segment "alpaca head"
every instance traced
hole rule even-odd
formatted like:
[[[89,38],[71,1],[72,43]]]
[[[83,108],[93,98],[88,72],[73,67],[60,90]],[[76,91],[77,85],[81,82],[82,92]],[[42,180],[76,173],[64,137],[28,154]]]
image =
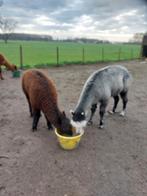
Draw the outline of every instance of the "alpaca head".
[[[17,66],[14,64],[7,64],[6,69],[12,71],[16,71],[17,70]]]
[[[75,112],[71,110],[72,117],[71,122],[72,126],[77,127],[75,128],[80,129],[85,127],[87,123],[86,119],[86,115],[84,111],[80,110],[81,111],[75,111]]]
[[[16,71],[17,70],[17,66],[13,64],[12,63],[10,70],[12,71]]]

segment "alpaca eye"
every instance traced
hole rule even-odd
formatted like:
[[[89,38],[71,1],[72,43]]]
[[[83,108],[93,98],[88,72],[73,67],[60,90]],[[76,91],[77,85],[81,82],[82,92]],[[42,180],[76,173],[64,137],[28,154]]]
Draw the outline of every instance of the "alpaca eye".
[[[82,112],[81,115],[84,116],[84,112]]]
[[[74,111],[72,110],[70,110],[70,112],[73,116],[74,115]]]

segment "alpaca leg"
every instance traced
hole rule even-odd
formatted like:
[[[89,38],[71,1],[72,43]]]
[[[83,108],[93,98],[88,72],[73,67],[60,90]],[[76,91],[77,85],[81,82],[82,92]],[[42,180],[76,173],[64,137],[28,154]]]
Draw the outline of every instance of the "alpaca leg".
[[[113,109],[112,110],[114,114],[117,107],[119,100],[119,96],[117,95],[118,96],[114,96],[114,104]]]
[[[115,111],[117,107],[119,100],[119,96],[117,95],[113,97],[114,101],[114,104],[112,110],[113,111],[109,110],[111,111],[107,111],[111,114],[115,113]]]
[[[39,121],[40,115],[40,110],[35,110],[33,113],[33,120],[32,129],[33,131],[37,130],[37,126]]]
[[[53,126],[52,125],[46,116],[45,114],[45,116],[47,123],[48,130],[53,130]]]
[[[52,125],[48,120],[47,123],[48,130],[53,130],[53,126]]]
[[[128,92],[126,91],[121,92],[120,94],[122,101],[123,105],[123,109],[121,113],[119,114],[122,116],[126,115],[125,114],[127,104],[128,100]]]
[[[108,101],[102,101],[100,104],[100,109],[99,113],[100,115],[100,119],[99,128],[101,128],[101,130],[104,126],[104,115],[106,110],[107,104],[108,106]]]
[[[88,122],[88,125],[94,124],[93,123],[92,119],[95,113],[97,108],[97,104],[93,104],[91,108],[91,114],[90,118]]]

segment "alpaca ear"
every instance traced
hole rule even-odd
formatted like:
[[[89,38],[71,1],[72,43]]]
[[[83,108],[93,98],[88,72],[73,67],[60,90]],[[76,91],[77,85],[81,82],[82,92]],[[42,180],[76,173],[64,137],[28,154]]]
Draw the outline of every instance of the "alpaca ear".
[[[73,116],[74,115],[74,111],[72,110],[70,110],[70,112]]]
[[[65,118],[66,116],[65,111],[62,112],[62,113]]]

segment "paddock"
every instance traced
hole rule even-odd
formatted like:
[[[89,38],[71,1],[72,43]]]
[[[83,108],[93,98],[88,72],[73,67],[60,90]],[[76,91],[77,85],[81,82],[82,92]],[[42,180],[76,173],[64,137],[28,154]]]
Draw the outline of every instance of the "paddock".
[[[86,127],[84,135],[78,148],[72,151],[65,151],[61,149],[57,143],[55,135],[53,131],[48,131],[45,119],[43,115],[40,119],[37,132],[31,132],[32,120],[29,115],[29,111],[27,102],[21,88],[21,78],[12,78],[11,73],[7,71],[3,73],[5,80],[0,81],[0,196],[41,196],[119,196],[147,196],[147,61],[130,61],[126,62],[112,63],[126,66],[132,73],[134,80],[129,92],[129,99],[126,116],[123,118],[117,113],[113,115],[106,115],[106,124],[104,130],[98,129],[99,116],[98,109],[93,119],[93,125]],[[74,65],[45,69],[41,70],[46,74],[50,76],[55,82],[58,92],[58,96],[60,107],[71,117],[69,111],[75,107],[84,83],[90,74],[97,69],[111,64],[106,62],[106,64],[84,65]],[[120,101],[117,111],[120,111],[122,105]],[[113,100],[110,100],[109,109],[112,107]]]

